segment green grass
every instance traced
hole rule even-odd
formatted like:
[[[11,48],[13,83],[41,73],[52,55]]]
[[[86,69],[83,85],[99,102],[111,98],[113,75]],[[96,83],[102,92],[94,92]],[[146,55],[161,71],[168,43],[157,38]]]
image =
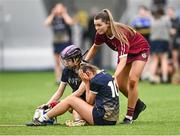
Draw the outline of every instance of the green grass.
[[[148,83],[140,83],[139,88],[139,96],[147,103],[147,108],[135,122],[131,125],[122,125],[118,124],[115,126],[89,126],[68,128],[63,125],[66,119],[71,119],[71,114],[67,113],[59,117],[58,118],[58,122],[62,124],[57,126],[36,127],[16,126],[3,126],[6,125],[22,125],[27,122],[31,120],[33,114],[36,107],[37,106],[47,101],[52,95],[56,91],[57,87],[54,82],[54,76],[53,72],[20,72],[22,73],[14,72],[1,72],[0,75],[0,135],[180,135],[180,85],[151,85]],[[126,99],[121,94],[120,99],[120,110],[121,108],[120,117],[120,121],[122,120],[126,112]],[[70,87],[65,92],[64,97],[71,92]]]

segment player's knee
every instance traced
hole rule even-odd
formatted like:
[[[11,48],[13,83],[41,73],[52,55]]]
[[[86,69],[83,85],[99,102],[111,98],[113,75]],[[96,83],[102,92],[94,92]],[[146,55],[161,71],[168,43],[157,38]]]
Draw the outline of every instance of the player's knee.
[[[72,100],[74,96],[72,95],[70,95],[65,98],[68,99],[70,102]]]
[[[69,104],[71,105],[76,102],[76,98],[78,97],[71,95],[67,96],[66,99],[67,99]]]
[[[131,90],[135,88],[137,84],[138,80],[135,78],[129,78],[129,89]]]

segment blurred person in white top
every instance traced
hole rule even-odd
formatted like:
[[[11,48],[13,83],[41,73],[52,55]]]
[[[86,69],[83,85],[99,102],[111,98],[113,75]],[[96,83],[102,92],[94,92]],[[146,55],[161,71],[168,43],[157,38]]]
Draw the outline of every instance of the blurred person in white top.
[[[157,79],[156,73],[158,69],[159,64],[160,62],[161,68],[161,72],[162,78],[161,78],[162,83],[167,83],[168,81],[168,57],[169,47],[170,35],[171,23],[169,18],[164,14],[164,10],[160,8],[159,8],[152,12],[151,25],[150,38],[151,56],[152,61],[151,66],[151,73],[150,82],[154,83],[159,82],[160,82],[160,79],[158,77]]]

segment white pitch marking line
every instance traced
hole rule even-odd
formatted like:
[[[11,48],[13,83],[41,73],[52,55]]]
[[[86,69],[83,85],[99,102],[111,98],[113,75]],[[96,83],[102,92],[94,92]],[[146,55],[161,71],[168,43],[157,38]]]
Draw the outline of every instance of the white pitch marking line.
[[[14,124],[10,125],[6,124],[3,125],[4,124],[0,125],[0,127],[22,127],[27,125],[12,125]]]

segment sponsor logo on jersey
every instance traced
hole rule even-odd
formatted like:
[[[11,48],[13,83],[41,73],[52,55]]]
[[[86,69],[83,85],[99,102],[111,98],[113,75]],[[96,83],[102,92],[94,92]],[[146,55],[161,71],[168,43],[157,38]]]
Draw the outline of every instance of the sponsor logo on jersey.
[[[145,53],[143,53],[141,54],[143,58],[147,58],[147,54]]]

